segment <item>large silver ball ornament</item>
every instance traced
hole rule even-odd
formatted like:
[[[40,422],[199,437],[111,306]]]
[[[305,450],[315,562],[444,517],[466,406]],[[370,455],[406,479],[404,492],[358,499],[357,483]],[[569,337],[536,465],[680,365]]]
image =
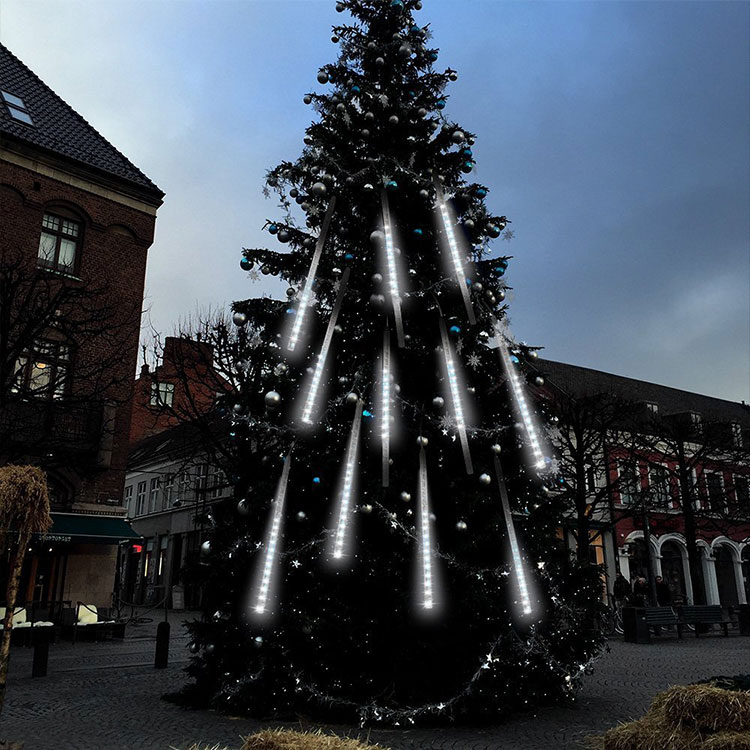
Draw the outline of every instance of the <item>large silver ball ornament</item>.
[[[247,322],[247,316],[244,312],[238,311],[233,313],[233,323],[239,327],[244,326]]]
[[[279,393],[275,391],[270,391],[265,394],[264,400],[266,405],[269,409],[275,409],[280,405],[281,401],[281,397]]]
[[[317,79],[319,83],[324,84],[328,83],[329,79],[329,77],[327,73],[323,71],[320,71],[317,75]]]
[[[370,504],[365,504],[361,506],[361,511],[366,514],[370,514],[373,510],[373,506]]]
[[[411,495],[409,492],[403,491],[400,494],[400,498],[403,502],[407,503],[411,501]]]
[[[382,57],[377,57],[375,60],[375,64],[380,67],[384,66],[385,64],[385,59]]]
[[[500,445],[501,444],[496,443],[491,446],[491,449],[495,455],[500,455],[502,449]]]
[[[411,47],[407,43],[400,46],[398,51],[400,56],[405,57],[409,57],[412,53]]]
[[[465,136],[464,132],[460,130],[455,130],[451,136],[451,140],[455,143],[461,143],[465,140]]]
[[[350,392],[346,397],[346,403],[352,405],[357,403],[359,399],[359,398],[358,394],[354,392]]]
[[[532,359],[538,359],[539,355],[537,351],[536,350],[532,350],[534,351],[529,352],[529,357]]]
[[[385,235],[383,231],[379,230],[374,230],[370,235],[370,239],[371,243],[375,245],[380,246],[385,242]]]
[[[379,309],[383,308],[385,304],[385,296],[381,294],[372,294],[370,297],[370,303],[374,308]]]
[[[276,365],[274,369],[274,375],[279,376],[283,375],[288,371],[288,366],[283,362]]]
[[[425,447],[428,445],[429,441],[427,437],[419,435],[417,439],[417,445],[422,446],[420,447]]]
[[[286,293],[287,297],[291,299],[292,298],[296,295],[296,291],[293,287],[289,287],[286,291]]]
[[[250,507],[247,499],[241,499],[237,505],[237,511],[239,515],[246,516],[250,513]]]
[[[327,192],[327,186],[322,182],[317,182],[312,185],[311,192],[315,197],[320,197],[324,196]]]
[[[393,126],[395,126],[399,124],[399,119],[397,115],[391,115],[389,118],[389,124]]]
[[[486,474],[487,473],[482,473],[478,478],[480,483],[486,486],[490,485],[492,480],[491,479],[490,475]]]
[[[506,297],[506,292],[502,289],[497,292],[496,296],[499,301],[503,301]]]
[[[312,97],[309,95],[305,95],[303,99],[303,102],[307,105],[311,104],[312,100]]]
[[[382,283],[383,279],[383,277],[380,273],[376,273],[372,275],[371,279],[374,284],[378,284]]]
[[[303,511],[299,511],[296,515],[297,520],[301,522],[305,520],[306,520],[307,517],[305,512]]]
[[[443,397],[437,396],[432,400],[433,407],[436,409],[443,409],[445,405],[445,401]]]
[[[533,381],[536,386],[540,387],[544,385],[545,381],[543,377],[541,376],[536,376]]]
[[[200,548],[200,552],[202,556],[208,556],[211,552],[211,543],[208,539],[202,543]]]
[[[459,531],[466,531],[468,527],[467,526],[466,522],[463,520],[459,520],[456,524],[456,529]]]
[[[472,289],[477,293],[481,293],[483,289],[483,285],[481,282],[477,282],[473,284]]]

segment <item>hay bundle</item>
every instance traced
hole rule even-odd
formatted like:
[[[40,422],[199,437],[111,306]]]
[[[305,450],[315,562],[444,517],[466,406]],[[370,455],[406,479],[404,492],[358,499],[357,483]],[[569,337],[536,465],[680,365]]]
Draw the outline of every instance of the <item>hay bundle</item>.
[[[37,467],[9,465],[0,468],[0,532],[14,531],[18,533],[20,539],[26,539],[34,532],[46,533],[51,524],[49,500],[45,473]]]
[[[750,692],[725,690],[711,685],[692,685],[690,686],[675,686],[658,695],[654,701],[651,710],[663,713],[671,724],[677,726],[689,726],[704,732],[717,732],[721,731],[742,732],[750,731]]]
[[[603,736],[592,739],[590,746],[602,750],[703,750],[750,750],[750,692],[724,690],[710,685],[674,686],[656,696],[647,714],[641,719],[624,724],[609,730]]]
[[[357,740],[338,737],[334,735],[325,734],[320,731],[312,732],[299,732],[284,730],[265,730],[248,737],[245,741],[242,750],[388,750],[382,747],[361,742]]]

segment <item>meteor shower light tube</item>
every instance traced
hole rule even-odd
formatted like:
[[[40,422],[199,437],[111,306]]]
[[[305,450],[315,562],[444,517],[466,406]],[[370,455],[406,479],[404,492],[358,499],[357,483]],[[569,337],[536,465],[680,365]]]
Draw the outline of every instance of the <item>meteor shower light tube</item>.
[[[361,398],[357,403],[347,449],[345,473],[341,492],[339,514],[336,533],[334,542],[333,557],[339,560],[344,554],[344,549],[351,518],[351,509],[355,470],[363,404]]]
[[[432,609],[434,605],[434,586],[432,564],[432,551],[428,486],[427,481],[426,460],[424,448],[420,448],[419,483],[420,523],[420,553],[422,573],[422,585],[423,601],[422,606],[426,609]]]

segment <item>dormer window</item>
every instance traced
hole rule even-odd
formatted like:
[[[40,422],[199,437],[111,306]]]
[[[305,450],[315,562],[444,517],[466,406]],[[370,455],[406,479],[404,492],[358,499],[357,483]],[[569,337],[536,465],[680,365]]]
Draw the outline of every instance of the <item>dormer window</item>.
[[[646,402],[646,409],[651,413],[655,415],[659,414],[659,406],[657,403],[653,402]]]
[[[700,426],[701,424],[701,414],[696,412],[690,412],[689,414],[691,423],[696,426]]]
[[[33,126],[33,121],[23,99],[0,89],[0,94],[6,105],[11,117],[25,124]]]

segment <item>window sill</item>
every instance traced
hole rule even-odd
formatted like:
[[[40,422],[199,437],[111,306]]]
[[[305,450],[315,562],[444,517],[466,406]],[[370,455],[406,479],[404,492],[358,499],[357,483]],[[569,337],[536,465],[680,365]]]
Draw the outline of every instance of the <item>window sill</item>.
[[[36,268],[40,271],[71,280],[79,282],[83,282],[83,279],[79,277],[59,270],[51,267],[37,264]]]

